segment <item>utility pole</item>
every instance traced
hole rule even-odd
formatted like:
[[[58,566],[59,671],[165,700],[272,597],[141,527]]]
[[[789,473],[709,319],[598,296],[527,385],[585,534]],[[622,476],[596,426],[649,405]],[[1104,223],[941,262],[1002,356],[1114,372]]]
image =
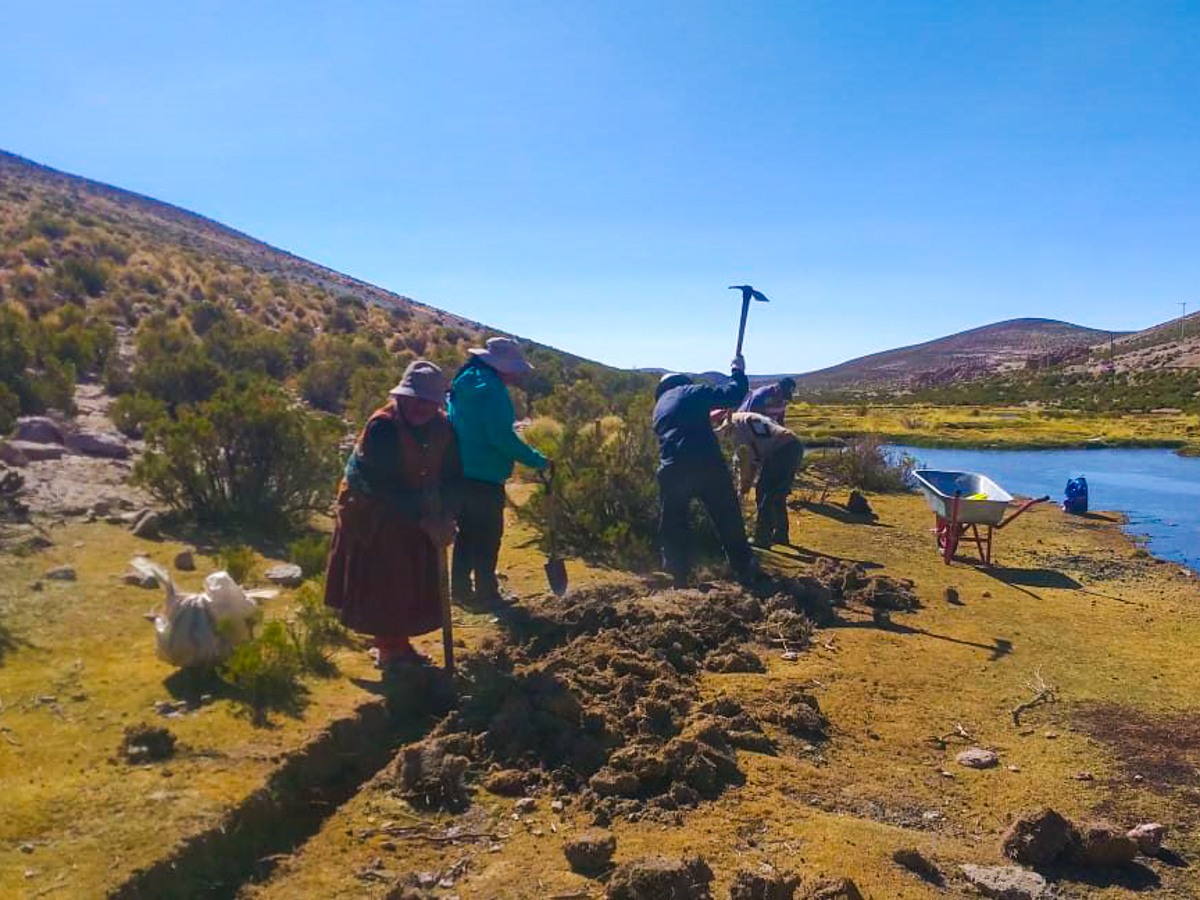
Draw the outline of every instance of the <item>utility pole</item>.
[[[1184,335],[1184,328],[1186,313],[1186,301],[1182,301],[1179,305],[1181,306],[1180,327],[1180,332],[1179,337],[1182,342]]]

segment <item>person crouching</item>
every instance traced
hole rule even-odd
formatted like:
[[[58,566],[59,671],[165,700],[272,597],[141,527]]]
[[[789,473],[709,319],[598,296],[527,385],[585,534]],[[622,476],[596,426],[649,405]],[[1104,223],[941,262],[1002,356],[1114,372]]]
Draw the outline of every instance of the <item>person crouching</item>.
[[[378,664],[387,671],[399,665],[428,662],[410,643],[410,638],[441,627],[441,582],[444,578],[444,548],[452,541],[455,515],[461,498],[462,470],[455,433],[442,410],[446,385],[441,369],[429,361],[418,360],[409,365],[400,384],[391,391],[388,403],[369,418],[347,463],[336,506],[336,524],[326,576],[325,603],[339,612],[341,622],[353,631],[373,635]]]
[[[796,435],[767,415],[738,411],[730,417],[733,436],[738,447],[740,492],[747,495],[752,483],[755,487],[757,512],[754,543],[757,547],[768,548],[774,544],[790,545],[789,523],[786,502],[793,485],[797,469],[803,457],[803,447]]]

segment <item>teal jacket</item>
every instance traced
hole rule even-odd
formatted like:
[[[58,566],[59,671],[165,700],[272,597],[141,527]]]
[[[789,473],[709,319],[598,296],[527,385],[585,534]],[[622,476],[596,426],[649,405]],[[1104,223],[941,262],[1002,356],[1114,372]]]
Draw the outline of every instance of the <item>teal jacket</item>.
[[[464,478],[502,484],[512,475],[514,461],[536,469],[543,469],[549,463],[545,457],[518,437],[513,428],[515,413],[508,391],[495,370],[485,364],[474,362],[466,365],[454,379],[447,404],[448,416],[457,436]]]

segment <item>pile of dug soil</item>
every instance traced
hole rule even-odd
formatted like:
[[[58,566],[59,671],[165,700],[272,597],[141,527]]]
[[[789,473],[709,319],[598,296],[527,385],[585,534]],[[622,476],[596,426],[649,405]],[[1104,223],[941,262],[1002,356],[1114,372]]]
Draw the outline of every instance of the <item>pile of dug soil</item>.
[[[448,715],[425,742],[405,748],[393,766],[392,786],[430,805],[459,806],[465,799],[464,776],[498,768],[489,781],[511,794],[510,779],[497,776],[514,769],[526,773],[525,787],[548,782],[559,791],[576,793],[600,825],[615,817],[668,819],[742,780],[737,751],[775,753],[775,745],[756,717],[728,697],[699,704],[697,685],[703,669],[751,668],[758,659],[751,645],[783,635],[791,648],[803,648],[813,629],[805,610],[827,601],[828,590],[811,579],[776,579],[767,583],[763,598],[732,584],[711,584],[707,590],[648,590],[643,584],[596,586],[559,598],[548,595],[506,615],[507,642],[491,641],[459,664],[459,708]],[[818,740],[826,725],[814,700],[796,689],[763,705],[764,715],[787,734]]]

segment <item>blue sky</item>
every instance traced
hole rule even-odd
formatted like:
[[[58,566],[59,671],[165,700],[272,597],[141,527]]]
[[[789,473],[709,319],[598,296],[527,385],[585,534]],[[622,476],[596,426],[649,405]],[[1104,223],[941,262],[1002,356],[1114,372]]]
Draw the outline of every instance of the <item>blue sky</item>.
[[[745,352],[752,372],[802,371],[1012,316],[1046,316],[1103,328],[1138,329],[1177,314],[1181,300],[1200,308],[1200,4],[1183,2],[823,3],[598,2],[90,3],[8,4],[0,31],[0,148],[195,210],[295,253],[440,307],[613,364],[695,369],[724,366],[736,339],[737,301],[726,285],[751,281],[773,299],[752,311]]]

